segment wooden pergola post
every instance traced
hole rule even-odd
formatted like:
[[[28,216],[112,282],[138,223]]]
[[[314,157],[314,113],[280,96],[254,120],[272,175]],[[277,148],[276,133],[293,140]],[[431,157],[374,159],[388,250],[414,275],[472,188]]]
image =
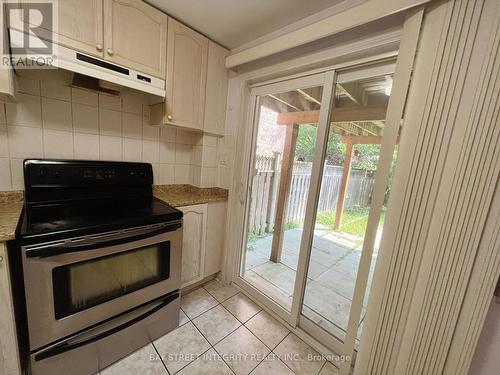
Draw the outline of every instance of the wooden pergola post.
[[[342,176],[338,198],[335,215],[334,229],[337,230],[340,228],[342,214],[343,214],[345,200],[350,173],[352,160],[353,148],[353,142],[346,142],[346,154],[344,163]]]
[[[286,126],[286,132],[284,148],[281,167],[281,175],[279,188],[277,198],[276,214],[270,260],[274,262],[280,262],[283,244],[284,229],[286,222],[286,215],[293,171],[294,159],[297,138],[299,127],[298,123]]]

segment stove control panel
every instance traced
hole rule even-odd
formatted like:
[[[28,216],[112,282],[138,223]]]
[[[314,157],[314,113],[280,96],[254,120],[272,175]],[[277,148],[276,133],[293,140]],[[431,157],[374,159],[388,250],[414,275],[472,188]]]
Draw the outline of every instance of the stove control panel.
[[[145,163],[112,162],[94,161],[83,161],[35,160],[25,160],[24,165],[25,185],[27,189],[34,187],[40,188],[45,187],[76,186],[98,186],[102,187],[109,186],[147,186],[152,184],[153,180],[153,174],[151,164]]]

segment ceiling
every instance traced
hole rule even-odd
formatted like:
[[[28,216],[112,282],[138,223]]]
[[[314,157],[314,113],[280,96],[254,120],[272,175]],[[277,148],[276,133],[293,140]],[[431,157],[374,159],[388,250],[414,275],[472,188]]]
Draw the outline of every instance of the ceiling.
[[[342,2],[342,0],[206,0],[146,0],[147,2],[209,37],[227,48],[232,49],[318,12]]]

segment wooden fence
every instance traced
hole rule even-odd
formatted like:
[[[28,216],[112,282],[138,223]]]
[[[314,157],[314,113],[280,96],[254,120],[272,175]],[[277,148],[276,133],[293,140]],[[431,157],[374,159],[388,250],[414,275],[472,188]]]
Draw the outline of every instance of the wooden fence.
[[[272,232],[274,227],[276,204],[280,178],[280,156],[277,152],[274,156],[256,156],[256,168],[252,183],[251,202],[249,216],[249,231],[259,235]],[[286,218],[286,222],[299,222],[304,219],[308,192],[311,176],[312,163],[306,162],[295,162],[293,171]],[[345,209],[355,206],[365,206],[369,204],[374,182],[373,172],[369,172],[361,170],[351,170],[346,198]],[[337,166],[325,165],[318,206],[318,213],[334,212],[336,208],[342,171],[342,167]]]

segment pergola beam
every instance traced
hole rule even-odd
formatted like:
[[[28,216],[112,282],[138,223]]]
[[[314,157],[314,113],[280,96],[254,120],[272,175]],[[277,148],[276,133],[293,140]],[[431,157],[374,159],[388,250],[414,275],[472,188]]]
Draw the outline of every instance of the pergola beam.
[[[310,101],[319,105],[321,105],[321,102],[317,99],[305,92],[304,90],[300,89],[296,89],[297,92],[302,95],[305,99]]]
[[[382,136],[342,136],[341,141],[347,145],[348,144],[381,144],[382,142]]]
[[[300,111],[300,109],[296,106],[274,95],[269,94],[268,96],[273,99],[297,111]],[[286,112],[284,113],[288,113],[290,112]]]
[[[332,122],[371,121],[380,121],[385,120],[387,106],[365,106],[363,107],[336,107],[332,113]],[[286,112],[278,114],[278,118],[277,123],[281,125],[294,124],[311,124],[318,123],[319,119],[319,110],[309,111]]]

